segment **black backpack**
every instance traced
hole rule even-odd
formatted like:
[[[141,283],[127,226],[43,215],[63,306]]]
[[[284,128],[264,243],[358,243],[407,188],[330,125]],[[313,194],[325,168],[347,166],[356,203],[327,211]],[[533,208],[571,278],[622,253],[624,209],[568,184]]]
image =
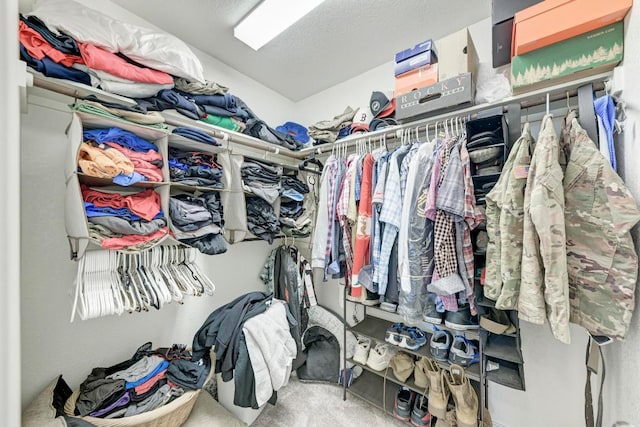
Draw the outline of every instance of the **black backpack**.
[[[306,361],[302,366],[297,369],[297,376],[302,381],[310,381],[327,382],[335,384],[338,380],[340,368],[340,346],[337,338],[326,329],[319,326],[312,326],[304,333],[303,342],[305,347]]]

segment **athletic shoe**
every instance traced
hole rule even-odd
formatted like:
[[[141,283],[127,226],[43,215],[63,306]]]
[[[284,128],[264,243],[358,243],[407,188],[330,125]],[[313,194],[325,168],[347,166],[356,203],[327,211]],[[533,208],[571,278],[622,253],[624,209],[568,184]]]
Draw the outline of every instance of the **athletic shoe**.
[[[369,354],[371,343],[368,338],[359,338],[356,347],[354,354],[353,360],[358,363],[362,364],[366,364]]]
[[[430,352],[433,358],[439,361],[447,361],[448,356],[452,341],[452,336],[448,331],[444,330],[434,327],[434,332],[431,337],[430,344]]]
[[[377,371],[381,371],[387,368],[390,361],[397,351],[390,346],[386,344],[378,343],[375,348],[374,348],[369,352],[369,356],[366,365],[372,369]]]
[[[422,318],[424,322],[432,324],[441,324],[445,313],[438,312],[436,308],[436,294],[432,293],[428,293],[426,298],[425,305]]]
[[[394,417],[404,421],[409,421],[411,417],[412,407],[414,402],[415,396],[415,392],[405,387],[401,387],[398,391],[395,399],[393,411],[392,412]]]
[[[463,367],[467,367],[475,363],[479,363],[479,352],[477,346],[472,341],[461,335],[456,335],[450,349],[448,359],[450,363],[459,365]]]
[[[445,325],[450,328],[458,330],[466,330],[477,329],[479,328],[477,316],[471,316],[470,305],[466,304],[459,307],[458,311],[454,312],[450,311],[447,311],[445,317]]]
[[[431,415],[428,411],[428,401],[426,396],[418,394],[415,401],[411,415],[411,422],[414,426],[419,427],[431,426]]]
[[[420,329],[416,327],[408,327],[404,326],[401,331],[402,339],[398,346],[411,350],[416,350],[425,344],[426,344],[426,336],[424,332]]]
[[[403,339],[402,331],[405,326],[401,323],[397,323],[388,327],[385,334],[385,341],[391,344],[396,345],[400,345]]]

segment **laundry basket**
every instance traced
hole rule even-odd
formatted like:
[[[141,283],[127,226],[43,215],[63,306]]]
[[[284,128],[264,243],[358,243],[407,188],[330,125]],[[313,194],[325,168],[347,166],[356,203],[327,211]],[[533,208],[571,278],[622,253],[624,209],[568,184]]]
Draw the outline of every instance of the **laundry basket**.
[[[109,419],[86,416],[82,417],[74,415],[74,411],[77,399],[79,395],[79,389],[76,389],[66,402],[64,409],[65,413],[70,416],[82,419],[98,427],[178,427],[185,423],[191,412],[201,390],[193,390],[187,391],[181,396],[169,403],[154,410],[144,413],[128,417]]]

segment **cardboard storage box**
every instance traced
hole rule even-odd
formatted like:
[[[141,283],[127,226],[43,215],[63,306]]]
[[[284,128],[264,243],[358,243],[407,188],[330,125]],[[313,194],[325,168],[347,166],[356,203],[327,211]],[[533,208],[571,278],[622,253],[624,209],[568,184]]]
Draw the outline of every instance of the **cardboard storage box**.
[[[621,21],[610,25],[546,47],[512,58],[512,74],[511,78],[514,93],[519,93],[544,87],[570,80],[611,70],[623,59],[623,43],[624,37],[623,22]]]
[[[439,51],[438,62],[439,74],[438,81],[444,81],[465,73],[471,73],[473,78],[475,78],[479,60],[478,55],[476,50],[468,28],[466,28],[435,41]]]
[[[437,63],[438,59],[435,43],[430,39],[416,45],[412,48],[396,53],[395,60],[394,74],[397,76],[418,68]]]
[[[395,85],[394,96],[396,97],[400,95],[405,94],[417,89],[432,85],[438,82],[438,63],[421,67],[400,75],[395,78]]]
[[[472,104],[474,99],[474,86],[471,73],[465,73],[450,79],[401,95],[396,98],[396,119],[401,122],[436,114],[441,112],[459,109]]]
[[[600,28],[622,20],[632,6],[633,0],[545,0],[543,2],[516,13],[514,19],[512,50],[512,56],[521,55]]]
[[[492,53],[493,67],[496,68],[511,62],[511,56],[513,32],[514,15],[518,12],[542,1],[543,0],[492,0]]]

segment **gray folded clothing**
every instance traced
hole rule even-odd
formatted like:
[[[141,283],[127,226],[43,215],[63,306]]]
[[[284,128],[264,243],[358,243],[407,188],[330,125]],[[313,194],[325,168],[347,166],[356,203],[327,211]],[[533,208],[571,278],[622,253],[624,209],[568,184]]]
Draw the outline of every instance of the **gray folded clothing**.
[[[163,218],[158,218],[151,221],[141,220],[131,221],[124,218],[113,216],[104,216],[100,217],[89,217],[87,221],[105,227],[111,231],[111,232],[126,235],[147,235],[152,233],[165,226],[167,221]]]

